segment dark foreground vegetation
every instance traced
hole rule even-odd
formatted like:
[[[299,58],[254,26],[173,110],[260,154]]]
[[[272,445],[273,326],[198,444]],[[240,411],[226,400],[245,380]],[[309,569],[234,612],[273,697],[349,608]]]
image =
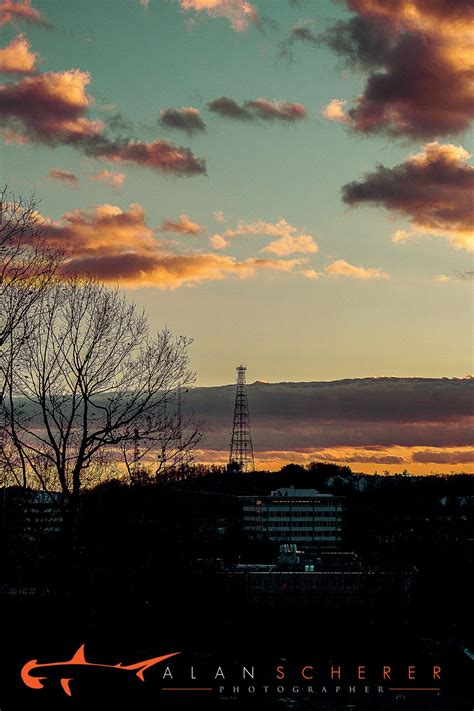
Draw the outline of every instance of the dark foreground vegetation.
[[[427,664],[438,659],[450,671],[444,697],[422,701],[399,700],[394,708],[469,708],[466,680],[473,663],[463,650],[474,648],[472,626],[474,477],[467,475],[431,476],[362,476],[336,465],[313,464],[306,468],[290,464],[278,472],[241,473],[200,467],[166,473],[157,483],[138,478],[134,484],[112,480],[82,494],[79,522],[72,544],[70,535],[64,537],[54,501],[27,490],[11,488],[2,490],[0,592],[3,630],[7,641],[2,646],[3,689],[1,711],[30,709],[99,708],[95,686],[83,687],[80,702],[53,689],[32,691],[22,685],[18,671],[28,659],[67,660],[84,641],[89,658],[128,663],[171,651],[188,650],[185,664],[242,659],[248,664],[275,665],[282,659],[319,661],[329,660],[344,664],[416,663]],[[269,541],[249,542],[242,533],[239,495],[262,494],[291,485],[345,496],[343,548],[377,564],[409,564],[416,569],[416,586],[408,607],[398,606],[395,596],[384,596],[362,609],[296,608],[289,597],[284,614],[245,603],[221,571],[236,562],[272,562],[277,554],[277,546]],[[150,693],[152,682],[132,689],[112,687],[108,692],[115,708],[211,708],[214,700],[168,702]],[[282,708],[283,701],[248,699],[229,703],[229,708]],[[286,708],[347,708],[342,699],[332,706],[319,700]],[[351,708],[393,708],[371,697]]]

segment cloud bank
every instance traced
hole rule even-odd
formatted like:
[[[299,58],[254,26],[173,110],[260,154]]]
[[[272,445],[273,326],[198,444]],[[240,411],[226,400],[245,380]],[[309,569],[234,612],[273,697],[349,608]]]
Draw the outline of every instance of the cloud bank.
[[[438,470],[448,471],[456,464],[465,469],[465,464],[472,461],[474,438],[473,396],[474,379],[422,378],[366,378],[324,382],[282,383],[257,383],[247,386],[253,439],[258,459],[273,461],[300,461],[304,463],[315,459],[352,464],[357,468],[372,471],[384,463],[399,471],[405,467],[430,472],[432,463],[440,463]],[[224,454],[228,451],[229,434],[231,430],[235,385],[190,389],[183,404],[206,420],[206,436],[203,447]]]

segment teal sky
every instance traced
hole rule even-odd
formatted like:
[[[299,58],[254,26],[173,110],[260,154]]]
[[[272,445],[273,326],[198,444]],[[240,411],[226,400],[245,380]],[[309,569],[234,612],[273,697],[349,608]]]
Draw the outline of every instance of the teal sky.
[[[111,166],[67,146],[4,145],[1,150],[1,177],[17,194],[34,191],[41,200],[41,212],[55,220],[74,208],[85,210],[106,202],[126,210],[131,203],[142,204],[148,225],[153,228],[184,213],[206,230],[202,235],[173,235],[181,250],[212,252],[208,236],[234,227],[239,220],[274,222],[282,218],[317,241],[319,253],[287,257],[308,257],[306,268],[322,272],[327,264],[339,260],[389,273],[390,278],[364,280],[341,276],[309,279],[298,274],[263,270],[247,280],[233,277],[167,290],[151,287],[129,290],[130,296],[146,308],[153,328],[168,326],[175,332],[193,336],[192,361],[199,386],[232,382],[236,364],[247,363],[249,381],[298,381],[381,375],[412,376],[465,376],[472,370],[472,303],[467,280],[435,281],[436,274],[451,276],[473,268],[468,251],[454,248],[445,238],[421,236],[400,245],[390,239],[395,230],[409,228],[409,221],[372,206],[347,207],[341,200],[341,186],[374,170],[378,162],[390,167],[421,151],[422,141],[350,134],[342,124],[327,120],[321,113],[332,99],[353,100],[364,88],[364,75],[346,67],[329,47],[295,44],[293,62],[278,60],[278,44],[298,21],[313,20],[313,33],[322,32],[333,19],[348,17],[343,5],[324,0],[291,6],[286,0],[256,3],[261,14],[275,22],[262,33],[254,26],[236,33],[227,20],[184,12],[176,1],[151,0],[147,9],[136,0],[36,0],[35,5],[54,27],[5,25],[2,29],[2,47],[22,30],[41,59],[40,72],[80,69],[91,74],[88,92],[96,101],[90,116],[103,119],[117,112],[133,124],[133,137],[149,142],[161,138],[186,147],[207,160],[207,176],[175,177],[137,166]],[[207,111],[206,103],[225,94],[239,103],[261,97],[305,104],[309,119],[290,125],[249,123],[226,120]],[[160,109],[194,107],[200,110],[207,132],[191,136],[157,126]],[[241,260],[255,256],[269,241],[268,235],[235,238],[226,252]],[[119,190],[90,180],[91,175],[105,168],[126,172],[126,182]],[[80,181],[77,189],[47,178],[51,169],[72,172]],[[472,134],[439,140],[473,149]],[[216,222],[214,211],[223,211],[225,223]]]

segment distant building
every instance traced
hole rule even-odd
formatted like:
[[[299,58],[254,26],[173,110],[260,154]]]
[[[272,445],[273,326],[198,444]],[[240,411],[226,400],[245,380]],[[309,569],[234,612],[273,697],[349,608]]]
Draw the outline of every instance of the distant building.
[[[322,552],[312,559],[300,559],[299,554],[289,546],[280,551],[279,561],[275,564],[241,564],[227,567],[225,574],[229,585],[238,590],[243,599],[254,605],[267,608],[300,609],[310,607],[339,610],[360,608],[366,611],[376,605],[389,609],[392,604],[395,609],[405,609],[410,601],[417,572],[413,565],[402,563],[376,564],[362,560],[354,552]]]
[[[61,532],[63,519],[61,509],[62,495],[56,492],[29,491],[23,502],[24,518],[23,527],[23,533],[26,538],[31,541],[36,540],[40,537],[57,535]]]
[[[252,540],[266,538],[275,542],[304,544],[304,548],[338,548],[341,543],[342,515],[342,497],[321,493],[314,489],[297,489],[291,487],[277,489],[268,496],[251,496],[241,497],[243,504],[243,530]]]

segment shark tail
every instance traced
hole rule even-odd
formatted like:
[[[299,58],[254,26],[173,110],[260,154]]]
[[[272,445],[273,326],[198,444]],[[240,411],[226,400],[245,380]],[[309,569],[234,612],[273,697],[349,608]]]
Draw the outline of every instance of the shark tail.
[[[136,670],[136,674],[138,678],[142,681],[144,681],[144,673],[147,669],[164,660],[177,655],[181,652],[175,652],[146,660],[138,663],[121,667],[125,669],[132,671]]]

